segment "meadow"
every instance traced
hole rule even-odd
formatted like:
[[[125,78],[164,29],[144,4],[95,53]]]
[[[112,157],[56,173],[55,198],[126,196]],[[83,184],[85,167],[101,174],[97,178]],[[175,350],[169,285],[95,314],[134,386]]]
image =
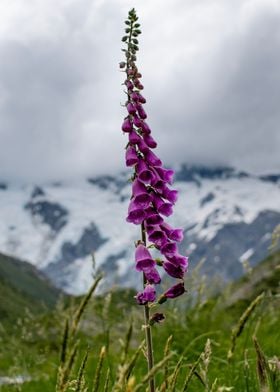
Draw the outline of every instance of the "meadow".
[[[147,372],[146,353],[144,338],[142,308],[136,304],[134,291],[115,288],[101,295],[94,294],[99,278],[86,297],[65,297],[46,283],[45,287],[33,270],[26,266],[20,271],[17,264],[1,256],[1,266],[11,265],[10,273],[1,273],[0,288],[2,301],[1,308],[0,391],[58,391],[146,391],[148,381],[152,374]],[[199,272],[199,265],[186,280],[187,294],[181,298],[163,304],[166,319],[162,323],[152,325],[155,361],[153,372],[156,381],[157,391],[247,391],[280,391],[280,344],[280,332],[279,328],[280,312],[279,284],[280,272],[279,266],[280,252],[276,252],[253,269],[249,269],[240,281],[221,287],[218,278],[209,280]],[[12,286],[16,269],[18,278],[22,283],[21,287]],[[14,384],[4,384],[9,379]],[[33,291],[29,287],[42,288]],[[17,384],[15,377],[19,377]]]

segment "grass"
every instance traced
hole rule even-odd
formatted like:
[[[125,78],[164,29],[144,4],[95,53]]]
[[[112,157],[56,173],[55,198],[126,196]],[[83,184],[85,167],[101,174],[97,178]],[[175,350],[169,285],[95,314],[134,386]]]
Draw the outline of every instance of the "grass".
[[[166,316],[165,323],[153,326],[156,383],[164,391],[207,391],[211,392],[234,391],[252,392],[257,391],[280,391],[279,369],[280,346],[276,343],[280,341],[279,322],[280,318],[279,281],[279,268],[280,252],[276,252],[239,281],[228,287],[219,294],[209,295],[211,282],[203,279],[203,283],[191,280],[187,284],[191,293],[180,299],[168,302],[162,308]],[[0,391],[21,391],[40,392],[55,391],[59,364],[68,364],[72,354],[74,359],[67,376],[66,391],[74,390],[83,391],[103,391],[107,379],[108,391],[145,391],[148,378],[144,353],[141,343],[144,336],[142,314],[133,298],[134,290],[115,290],[105,295],[64,301],[60,300],[55,307],[44,305],[39,312],[32,312],[33,304],[32,292],[23,296],[26,306],[19,311],[18,317],[6,318],[1,330],[0,363],[0,376],[27,375],[33,380],[20,385],[1,385]],[[68,322],[68,337],[63,360],[59,361],[66,319]],[[6,279],[6,287],[12,302],[12,294]],[[21,307],[17,304],[13,304],[13,313]],[[42,292],[42,300],[46,292]]]

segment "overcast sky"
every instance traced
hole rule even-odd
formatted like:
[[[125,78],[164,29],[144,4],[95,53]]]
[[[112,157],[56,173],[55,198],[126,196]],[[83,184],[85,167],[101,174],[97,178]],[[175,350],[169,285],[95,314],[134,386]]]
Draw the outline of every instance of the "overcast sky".
[[[127,141],[120,128],[125,111],[121,105],[125,100],[122,83],[123,75],[117,67],[122,58],[121,43],[125,18],[129,9],[135,6],[142,26],[138,66],[143,75],[144,92],[148,121],[159,146],[157,152],[167,165],[174,165],[179,163],[226,164],[257,172],[280,172],[280,2],[276,0],[15,0],[0,0],[0,179],[17,179],[25,181],[41,181],[99,174],[124,169],[124,147]]]

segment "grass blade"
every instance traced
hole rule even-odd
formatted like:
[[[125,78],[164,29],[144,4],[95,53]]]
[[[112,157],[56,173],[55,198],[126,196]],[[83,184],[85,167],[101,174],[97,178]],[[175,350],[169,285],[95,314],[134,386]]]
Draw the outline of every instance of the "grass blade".
[[[81,318],[89,301],[91,297],[95,291],[99,283],[102,278],[102,275],[99,275],[94,281],[94,282],[90,289],[86,295],[83,299],[79,307],[75,313],[71,327],[71,336],[73,336],[75,335]]]
[[[81,392],[81,389],[83,381],[83,377],[85,372],[85,368],[87,363],[88,357],[88,350],[87,350],[80,367],[78,374],[77,382],[75,392]]]
[[[97,392],[99,388],[100,383],[100,379],[103,365],[104,359],[106,352],[105,346],[103,346],[100,351],[99,358],[95,374],[93,385],[92,392]]]
[[[250,316],[253,312],[256,307],[261,301],[264,297],[265,293],[263,291],[263,293],[256,297],[247,308],[241,316],[239,320],[237,325],[233,328],[231,338],[231,346],[228,352],[227,357],[227,358],[229,362],[232,358],[234,354],[237,339],[241,334]]]

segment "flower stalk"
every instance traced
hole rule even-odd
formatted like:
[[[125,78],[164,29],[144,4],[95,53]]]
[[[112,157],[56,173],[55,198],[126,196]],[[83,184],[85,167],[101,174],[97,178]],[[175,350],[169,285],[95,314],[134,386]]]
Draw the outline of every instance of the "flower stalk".
[[[182,295],[185,291],[184,278],[188,265],[188,257],[179,254],[177,244],[183,240],[183,230],[171,227],[165,220],[173,213],[173,207],[177,200],[178,192],[171,188],[174,174],[173,170],[165,168],[161,160],[152,150],[157,147],[157,143],[151,134],[151,129],[147,122],[147,114],[143,106],[147,102],[142,93],[144,87],[140,80],[142,76],[136,65],[138,46],[138,37],[141,33],[140,26],[136,13],[133,8],[129,13],[126,22],[125,34],[122,40],[127,46],[123,50],[125,54],[125,61],[120,62],[120,67],[126,74],[125,82],[127,99],[126,103],[127,115],[123,121],[122,130],[128,137],[125,156],[126,166],[134,168],[132,179],[132,194],[128,208],[127,221],[136,225],[141,225],[141,239],[136,243],[135,258],[135,269],[143,274],[143,290],[136,295],[137,302],[144,307],[144,311],[148,367],[149,373],[154,368],[151,325],[164,321],[164,316],[161,312],[150,316],[150,307],[152,303],[161,304],[168,300]],[[180,280],[157,298],[157,288],[161,281],[161,276],[165,273],[175,279]],[[149,379],[150,392],[155,392],[155,383],[153,375]],[[149,253],[152,246],[152,253],[157,252],[161,257]]]
[[[150,322],[150,312],[149,305],[145,303],[144,308],[145,332],[146,343],[147,349],[147,353],[148,371],[150,372],[152,369],[154,365],[153,353],[152,332]],[[141,227],[141,235],[144,246],[146,246],[146,235],[144,225],[142,222]],[[155,382],[154,377],[149,378],[149,383],[150,391],[153,392],[155,391]],[[143,271],[143,284],[144,290],[147,283],[147,280],[145,276],[145,273]]]

